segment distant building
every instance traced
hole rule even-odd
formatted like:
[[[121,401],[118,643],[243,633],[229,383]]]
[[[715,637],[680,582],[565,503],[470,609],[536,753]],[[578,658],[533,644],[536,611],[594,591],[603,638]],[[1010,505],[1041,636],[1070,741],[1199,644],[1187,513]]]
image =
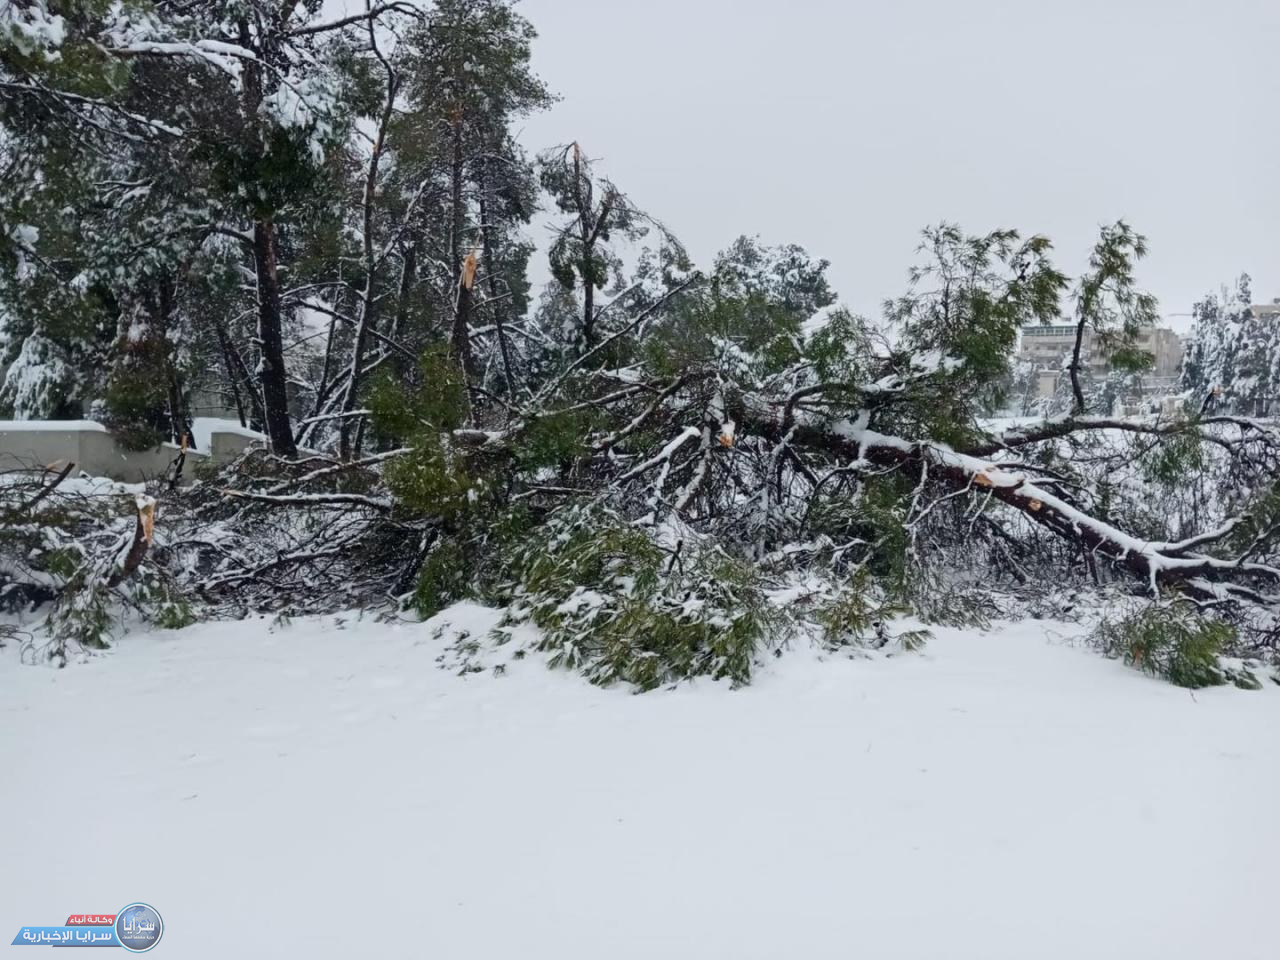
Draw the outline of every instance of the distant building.
[[[1053,396],[1062,378],[1069,376],[1067,371],[1074,349],[1077,329],[1073,324],[1023,327],[1017,360],[1032,362],[1036,371],[1036,396],[1043,398]],[[1144,328],[1138,336],[1135,346],[1153,356],[1153,368],[1143,375],[1155,388],[1172,385],[1178,376],[1183,350],[1181,338],[1168,328]],[[1109,361],[1105,351],[1099,347],[1097,334],[1087,327],[1082,336],[1081,351],[1089,373],[1095,377],[1104,377],[1109,367]]]
[[[1280,319],[1280,298],[1275,298],[1270,304],[1251,304],[1250,311],[1255,318],[1261,319],[1265,318],[1272,319]]]

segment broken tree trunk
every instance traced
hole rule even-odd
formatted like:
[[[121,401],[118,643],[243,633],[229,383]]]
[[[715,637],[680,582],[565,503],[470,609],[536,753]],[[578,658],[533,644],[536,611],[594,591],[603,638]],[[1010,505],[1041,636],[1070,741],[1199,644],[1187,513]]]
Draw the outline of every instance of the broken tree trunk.
[[[123,558],[108,580],[108,586],[114,587],[130,577],[142,563],[153,540],[155,507],[156,503],[153,497],[140,494],[135,501],[137,513],[133,537]]]

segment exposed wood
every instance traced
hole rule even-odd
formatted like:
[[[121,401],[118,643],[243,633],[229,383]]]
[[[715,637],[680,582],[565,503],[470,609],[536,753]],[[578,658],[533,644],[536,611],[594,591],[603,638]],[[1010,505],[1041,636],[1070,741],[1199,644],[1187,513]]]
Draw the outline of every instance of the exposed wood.
[[[143,561],[153,540],[156,501],[149,496],[141,495],[136,500],[137,512],[133,536],[123,560],[108,579],[108,586],[113,587],[132,576]]]

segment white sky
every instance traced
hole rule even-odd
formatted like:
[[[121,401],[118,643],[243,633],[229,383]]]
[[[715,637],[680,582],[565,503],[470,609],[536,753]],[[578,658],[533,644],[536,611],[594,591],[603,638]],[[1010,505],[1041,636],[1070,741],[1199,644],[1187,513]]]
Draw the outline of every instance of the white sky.
[[[1150,238],[1151,251],[1139,274],[1167,314],[1187,313],[1195,299],[1245,270],[1253,276],[1255,301],[1280,297],[1280,0],[878,0],[874,2],[792,0],[524,0],[519,7],[539,31],[533,65],[563,101],[524,124],[523,140],[531,150],[576,139],[638,204],[669,224],[702,265],[740,233],[759,233],[766,242],[796,242],[832,262],[830,274],[845,303],[873,316],[883,298],[901,293],[920,227],[947,218],[976,233],[1001,225],[1050,235],[1061,268],[1079,270],[1100,224],[1123,216]]]

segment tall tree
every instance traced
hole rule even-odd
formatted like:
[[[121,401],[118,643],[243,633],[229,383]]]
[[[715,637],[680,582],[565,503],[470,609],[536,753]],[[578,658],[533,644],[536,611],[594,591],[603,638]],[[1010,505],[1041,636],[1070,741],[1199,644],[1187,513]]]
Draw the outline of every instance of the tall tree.
[[[531,44],[536,33],[508,0],[440,0],[429,18],[408,34],[405,41],[407,110],[395,131],[399,145],[397,176],[414,204],[412,227],[404,241],[416,246],[416,261],[429,286],[435,313],[443,323],[451,353],[473,383],[481,379],[489,358],[476,357],[473,341],[482,314],[492,320],[494,356],[500,355],[508,333],[504,320],[523,311],[528,288],[523,276],[529,251],[517,230],[529,220],[535,205],[533,172],[514,136],[511,125],[519,118],[552,102],[552,96],[530,67]]]
[[[1205,409],[1263,417],[1278,407],[1280,394],[1280,320],[1271,311],[1253,309],[1250,277],[1243,273],[1231,288],[1226,287],[1196,303],[1193,309],[1195,320],[1185,348],[1181,383]]]
[[[299,245],[321,183],[331,171],[325,155],[345,137],[336,51],[353,31],[408,5],[383,3],[347,17],[325,18],[318,2],[280,6],[263,0],[113,5],[55,0],[27,0],[16,5],[22,29],[8,33],[0,45],[7,123],[21,141],[31,176],[10,195],[45,191],[43,184],[73,178],[83,186],[74,210],[100,208],[111,225],[132,219],[129,241],[156,254],[134,256],[139,272],[192,263],[200,246],[214,235],[233,236],[240,243],[253,278],[253,330],[247,359],[229,330],[223,340],[241,356],[233,368],[249,372],[248,383],[274,451],[289,456],[295,452],[284,341],[289,320],[281,282],[282,256]],[[124,172],[104,175],[114,165]]]
[[[539,173],[541,184],[567,219],[556,231],[549,253],[552,276],[567,290],[577,290],[581,293],[579,342],[581,351],[590,350],[598,343],[597,327],[601,311],[596,305],[596,291],[605,288],[612,278],[621,287],[623,263],[614,243],[618,240],[638,241],[653,226],[666,236],[665,228],[633,203],[612,181],[595,176],[593,161],[587,157],[578,142],[543,151],[539,156]]]

